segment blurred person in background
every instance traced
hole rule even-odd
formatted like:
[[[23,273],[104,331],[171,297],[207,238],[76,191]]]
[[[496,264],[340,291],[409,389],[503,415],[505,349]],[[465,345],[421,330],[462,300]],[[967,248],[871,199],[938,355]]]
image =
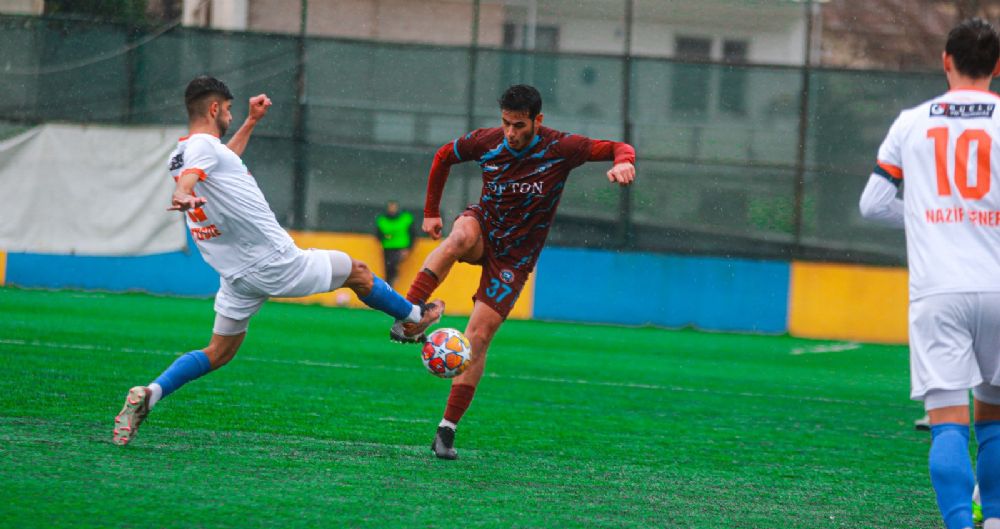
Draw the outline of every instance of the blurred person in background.
[[[386,211],[376,217],[376,233],[382,247],[384,257],[386,281],[389,285],[394,285],[397,276],[400,263],[408,257],[416,237],[416,230],[413,214],[405,210],[401,210],[398,202],[394,200],[389,200],[386,206]]]

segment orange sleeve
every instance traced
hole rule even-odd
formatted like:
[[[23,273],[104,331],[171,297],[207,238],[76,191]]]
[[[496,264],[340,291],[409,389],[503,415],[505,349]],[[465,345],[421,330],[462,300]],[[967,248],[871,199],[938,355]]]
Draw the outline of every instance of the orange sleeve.
[[[187,174],[198,174],[198,181],[204,181],[207,177],[206,173],[202,170],[198,168],[188,168],[183,171],[180,176],[183,176]]]

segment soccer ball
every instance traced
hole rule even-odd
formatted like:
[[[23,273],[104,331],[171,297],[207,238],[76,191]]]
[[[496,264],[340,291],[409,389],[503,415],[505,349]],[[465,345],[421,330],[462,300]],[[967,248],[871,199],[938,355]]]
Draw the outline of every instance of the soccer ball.
[[[430,333],[422,349],[422,361],[430,373],[443,378],[453,378],[466,370],[471,360],[471,345],[468,339],[462,332],[452,328],[442,328]]]

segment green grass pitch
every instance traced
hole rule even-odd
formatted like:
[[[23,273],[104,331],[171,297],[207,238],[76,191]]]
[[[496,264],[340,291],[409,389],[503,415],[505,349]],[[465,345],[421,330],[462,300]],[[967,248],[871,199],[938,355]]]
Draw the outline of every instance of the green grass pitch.
[[[791,338],[509,320],[492,345],[486,377],[458,431],[459,461],[438,461],[428,449],[448,391],[448,382],[425,373],[416,347],[387,342],[388,317],[373,311],[268,303],[253,321],[243,349],[229,366],[189,384],[159,404],[128,448],[111,445],[112,420],[130,386],[151,382],[178,354],[207,344],[213,317],[211,300],[73,292],[30,291],[0,288],[0,527],[330,527],[386,527],[831,528],[942,527],[925,467],[929,436],[911,428],[922,408],[908,400],[907,348],[869,345],[821,354],[823,343]],[[446,317],[442,325],[463,328],[466,320]]]

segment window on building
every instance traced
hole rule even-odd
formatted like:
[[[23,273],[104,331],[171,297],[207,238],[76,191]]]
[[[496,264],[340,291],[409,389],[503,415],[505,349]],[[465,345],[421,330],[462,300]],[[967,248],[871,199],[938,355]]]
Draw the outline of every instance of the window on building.
[[[551,55],[527,53],[504,53],[501,62],[500,91],[505,90],[511,83],[523,83],[535,86],[542,95],[545,107],[554,109],[558,104],[558,92],[557,88],[559,60]],[[503,47],[510,50],[527,50],[529,46],[529,27],[522,23],[506,22],[503,29]],[[559,27],[549,25],[536,25],[533,50],[543,52],[558,52],[559,42]]]
[[[726,65],[720,75],[719,110],[731,114],[741,116],[746,115],[747,111],[746,105],[747,89],[747,69],[743,66],[747,63],[748,47],[748,42],[744,40],[724,40],[722,49],[723,61]]]
[[[675,55],[678,59],[685,60],[707,61],[711,59],[711,48],[712,42],[710,38],[704,37],[677,37],[675,41]]]
[[[530,29],[526,24],[510,22],[506,22],[503,28],[503,47],[507,49],[529,49]],[[544,25],[535,25],[534,46],[530,48],[535,51],[551,52],[555,52],[559,50],[559,38],[560,34],[558,26]]]
[[[681,116],[691,116],[696,117],[704,115],[708,109],[708,101],[711,67],[706,65],[698,64],[679,64],[674,64],[671,85],[670,107],[673,114]],[[711,50],[712,42],[710,38],[702,37],[677,37],[675,41],[675,56],[679,59],[687,61],[707,61],[711,59]]]

